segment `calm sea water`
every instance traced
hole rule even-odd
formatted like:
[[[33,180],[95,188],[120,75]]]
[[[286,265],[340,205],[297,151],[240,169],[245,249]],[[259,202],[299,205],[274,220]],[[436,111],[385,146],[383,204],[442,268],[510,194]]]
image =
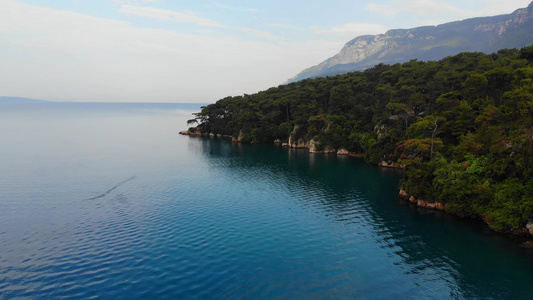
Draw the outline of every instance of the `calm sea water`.
[[[533,254],[513,241],[488,231],[475,223],[455,219],[445,215],[413,208],[397,199],[397,188],[400,176],[396,171],[371,166],[356,158],[316,155],[269,145],[239,145],[220,139],[191,138],[177,135],[200,105],[88,104],[51,104],[0,105],[0,298],[200,299],[533,299]]]

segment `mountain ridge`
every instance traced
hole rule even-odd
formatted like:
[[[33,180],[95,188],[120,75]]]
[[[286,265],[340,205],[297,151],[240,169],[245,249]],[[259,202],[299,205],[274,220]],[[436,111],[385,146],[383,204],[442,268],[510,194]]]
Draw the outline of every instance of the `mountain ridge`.
[[[52,102],[47,100],[34,99],[22,97],[1,96],[0,96],[0,103],[11,103],[9,104],[16,103],[47,103]]]
[[[341,74],[353,71],[361,71],[381,63],[388,64],[400,63],[415,59],[424,61],[441,59],[445,57],[463,52],[478,52],[491,53],[506,48],[520,48],[533,43],[533,0],[528,7],[518,9],[509,14],[485,17],[479,17],[445,23],[434,26],[424,26],[407,29],[392,29],[383,34],[358,36],[346,43],[339,53],[319,64],[306,69],[287,81],[286,83],[294,82],[309,78],[321,77]]]

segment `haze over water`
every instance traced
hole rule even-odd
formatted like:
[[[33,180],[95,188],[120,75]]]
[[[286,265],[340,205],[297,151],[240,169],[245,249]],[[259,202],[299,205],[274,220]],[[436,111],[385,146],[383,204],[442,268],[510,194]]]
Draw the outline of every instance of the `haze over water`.
[[[533,254],[510,240],[490,232],[474,223],[411,207],[397,198],[400,173],[367,164],[356,158],[309,154],[304,150],[291,150],[271,145],[237,145],[223,139],[193,138],[177,135],[200,105],[160,104],[49,104],[0,105],[0,275],[0,298],[22,298],[195,299],[520,299],[533,299]]]

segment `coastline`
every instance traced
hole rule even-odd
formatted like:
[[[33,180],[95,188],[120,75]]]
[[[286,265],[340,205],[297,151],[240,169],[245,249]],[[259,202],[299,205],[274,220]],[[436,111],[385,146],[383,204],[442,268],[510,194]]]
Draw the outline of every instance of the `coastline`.
[[[489,229],[495,232],[504,234],[510,237],[519,237],[528,239],[521,244],[521,246],[529,248],[533,248],[533,221],[527,223],[526,227],[517,229],[504,231],[498,230],[491,226],[486,217],[482,215],[476,215],[475,217],[487,225]],[[315,148],[314,141],[303,143],[284,143],[277,139],[269,144],[282,144],[283,147],[299,149],[308,149],[309,153],[318,154],[329,154],[344,155],[357,158],[364,158],[366,154],[350,152],[344,149],[339,149],[335,151],[334,149],[325,149],[319,152]],[[398,197],[405,200],[414,205],[420,208],[440,211],[462,218],[468,218],[466,217],[461,217],[447,211],[450,203],[432,202],[417,198],[409,194],[406,190],[400,189],[398,193]],[[186,135],[192,137],[199,137],[222,138],[230,139],[233,143],[242,143],[242,135],[237,138],[230,135],[225,135],[209,133],[202,133],[194,131],[186,130],[178,132],[181,135]],[[383,168],[404,169],[405,165],[383,161],[375,165]]]

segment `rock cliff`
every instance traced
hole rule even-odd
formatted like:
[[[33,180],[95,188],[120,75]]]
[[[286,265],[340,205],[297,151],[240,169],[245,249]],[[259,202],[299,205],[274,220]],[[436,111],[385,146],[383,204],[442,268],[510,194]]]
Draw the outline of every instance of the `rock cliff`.
[[[427,26],[409,29],[398,29],[390,30],[384,34],[360,36],[348,42],[339,53],[316,66],[306,69],[287,82],[293,82],[309,78],[320,77],[364,70],[380,63],[391,64],[405,62],[413,59],[424,60],[436,60],[465,51],[491,53],[506,48],[519,48],[533,44],[533,1],[528,7],[517,10],[511,14],[488,17],[475,18],[443,24],[436,26]]]

